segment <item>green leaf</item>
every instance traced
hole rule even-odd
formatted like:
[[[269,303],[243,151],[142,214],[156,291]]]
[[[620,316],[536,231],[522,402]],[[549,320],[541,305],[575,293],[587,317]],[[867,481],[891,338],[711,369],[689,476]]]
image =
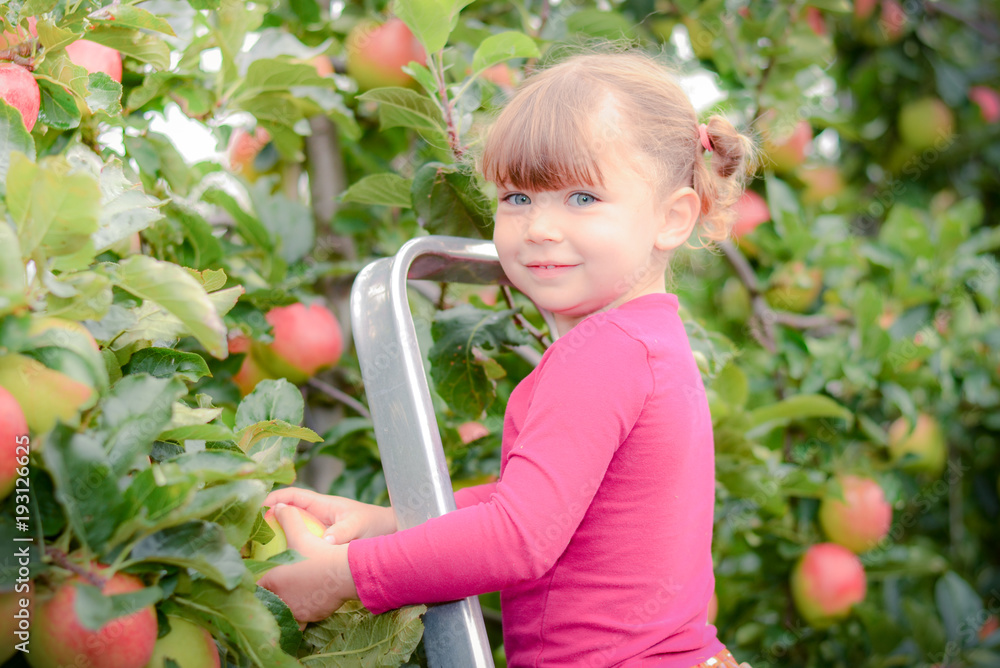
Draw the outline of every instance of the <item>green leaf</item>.
[[[839,418],[851,423],[853,419],[853,415],[849,410],[830,398],[822,395],[796,395],[770,405],[755,409],[749,413],[751,428],[746,435],[751,438],[756,438],[775,428],[789,424],[794,421],[813,418]]]
[[[304,418],[304,402],[301,394],[295,386],[283,379],[266,379],[257,384],[255,390],[240,402],[236,412],[235,427],[239,431],[260,422],[279,420],[293,424],[299,424]]]
[[[426,610],[426,606],[408,606],[373,616],[357,601],[348,601],[332,615],[319,623],[308,625],[302,641],[312,650],[303,661],[310,668],[392,668],[406,663],[422,637],[423,627],[421,616]]]
[[[112,292],[110,280],[106,276],[88,270],[74,273],[65,273],[51,280],[59,284],[60,294],[66,296],[56,296],[55,291],[50,292],[47,298],[47,314],[73,320],[98,320],[104,317],[112,304]]]
[[[27,303],[25,263],[22,257],[19,243],[14,228],[4,220],[0,220],[0,318]]]
[[[97,426],[98,432],[108,454],[108,460],[116,476],[124,475],[137,464],[137,459],[144,457],[157,436],[170,422],[173,411],[173,404],[186,394],[187,389],[179,378],[158,378],[144,374],[126,376],[116,383],[108,395],[101,403],[101,412]]]
[[[41,96],[41,106],[38,121],[56,130],[66,130],[75,128],[79,126],[81,113],[75,97],[64,88],[44,80],[38,80]]]
[[[390,206],[402,208],[410,208],[412,204],[410,192],[413,181],[390,172],[370,175],[359,180],[340,196],[340,200],[347,202],[354,202],[362,204],[372,204]]]
[[[294,656],[297,652],[302,641],[302,633],[299,629],[298,624],[287,605],[274,593],[261,587],[257,587],[255,594],[258,598],[272,614],[277,622],[281,633],[280,640],[280,646],[283,651]]]
[[[139,541],[130,553],[130,562],[159,562],[192,569],[229,590],[236,588],[246,573],[239,552],[227,540],[222,528],[217,524],[199,520],[195,520],[164,529]]]
[[[293,87],[311,86],[329,89],[335,85],[332,79],[320,76],[315,67],[307,63],[297,63],[286,60],[266,58],[253,61],[249,66],[244,79],[231,98],[234,104],[239,104],[246,100],[258,99],[262,94],[275,92],[285,94]]]
[[[498,311],[478,310],[465,304],[436,314],[431,330],[434,343],[429,353],[432,377],[437,392],[459,416],[477,420],[496,398],[495,382],[490,379],[487,371],[485,350],[499,351],[505,348],[526,343],[525,334],[514,325],[512,310]]]
[[[233,217],[238,231],[245,240],[260,249],[271,252],[274,248],[274,242],[268,230],[257,218],[243,210],[237,201],[230,195],[219,189],[209,189],[203,194],[203,199],[207,202],[221,207]]]
[[[125,176],[121,162],[113,160],[101,170],[100,182],[102,197],[102,208],[99,221],[99,228],[92,237],[96,250],[100,252],[144,229],[163,217],[157,208],[162,202],[144,192],[140,184],[132,182]]]
[[[398,87],[387,87],[370,90],[357,98],[364,101],[373,101],[379,104],[380,125],[382,129],[394,127],[408,127],[437,134],[443,138],[446,133],[441,111],[428,97],[410,89]]]
[[[291,264],[304,258],[315,246],[315,225],[312,211],[308,206],[290,199],[280,192],[272,195],[270,185],[262,179],[249,190],[254,209],[260,221],[269,231],[271,238],[277,240],[278,253],[286,263]]]
[[[216,358],[224,359],[228,353],[226,338],[227,330],[206,292],[192,276],[179,266],[142,255],[133,255],[123,260],[119,266],[119,271],[111,278],[119,287],[136,296],[153,302],[178,319],[191,334]]]
[[[248,479],[262,479],[285,483],[294,481],[294,469],[289,461],[278,467],[271,467],[255,461],[243,453],[223,450],[206,450],[199,452],[182,454],[168,463],[177,466],[181,472],[194,475],[209,484],[225,481]]]
[[[235,441],[236,437],[232,430],[221,424],[208,424],[190,425],[167,429],[158,436],[157,440],[183,443],[188,440],[215,441]]]
[[[424,165],[419,169],[412,182],[411,199],[423,227],[432,234],[488,238],[492,236],[493,217],[491,204],[479,189],[471,172],[460,167],[433,162]]]
[[[190,595],[174,597],[178,604],[190,607],[192,612],[205,621],[214,630],[213,634],[234,646],[256,666],[266,666],[270,668],[303,668],[301,663],[281,649],[281,630],[275,618],[255,593],[242,588],[226,591],[210,582],[194,582]]]
[[[154,604],[163,598],[163,591],[158,587],[154,586],[127,593],[105,596],[98,587],[83,582],[74,585],[76,592],[74,603],[74,610],[82,626],[88,630],[97,631],[114,619],[131,614],[140,609]]]
[[[4,194],[7,181],[8,172],[13,153],[17,152],[24,155],[28,161],[34,162],[35,156],[35,146],[31,134],[27,131],[19,111],[0,98],[0,195]]]
[[[100,26],[87,32],[87,39],[115,49],[123,54],[150,65],[157,70],[167,70],[170,66],[170,47],[164,40],[154,35],[135,30],[104,26]]]
[[[123,4],[115,7],[107,19],[100,15],[91,19],[92,24],[121,28],[129,28],[159,32],[172,36],[176,36],[170,24],[164,19],[136,6]]]
[[[967,647],[970,640],[974,639],[981,623],[985,616],[982,600],[973,587],[953,571],[948,571],[935,583],[935,599],[948,641]]]
[[[89,73],[88,94],[85,101],[92,112],[102,111],[113,116],[121,114],[122,110],[121,103],[122,85],[103,72]]]
[[[171,378],[176,375],[187,381],[194,382],[202,377],[212,375],[205,360],[199,355],[167,348],[146,348],[135,353],[123,369],[123,373],[130,374],[140,374],[144,373],[159,378]]]
[[[45,465],[52,477],[56,488],[56,497],[63,509],[75,535],[81,539],[91,550],[100,553],[115,530],[122,505],[122,497],[108,461],[102,443],[89,433],[75,433],[70,428],[59,425],[49,436],[42,452]]]
[[[513,31],[509,31],[490,36],[482,41],[474,53],[472,67],[473,73],[478,74],[489,67],[513,58],[535,58],[540,56],[538,47],[532,39],[523,33]]]
[[[396,0],[393,5],[395,15],[404,22],[429,53],[436,53],[444,48],[452,31],[456,28],[461,10],[474,0]]]
[[[35,164],[22,154],[16,152],[12,157],[7,180],[8,190],[7,204],[9,212],[17,227],[23,254],[30,255],[40,248],[50,255],[69,255],[85,247],[90,241],[90,236],[97,229],[100,210],[100,190],[97,180],[88,173],[74,170],[65,157],[49,156]]]
[[[621,13],[617,11],[604,11],[596,9],[584,9],[568,15],[566,23],[567,29],[572,33],[582,33],[592,36],[612,40],[635,38],[635,31],[631,22]]]
[[[737,365],[731,358],[712,382],[712,387],[722,400],[733,406],[745,406],[749,392],[749,383],[745,373]]]

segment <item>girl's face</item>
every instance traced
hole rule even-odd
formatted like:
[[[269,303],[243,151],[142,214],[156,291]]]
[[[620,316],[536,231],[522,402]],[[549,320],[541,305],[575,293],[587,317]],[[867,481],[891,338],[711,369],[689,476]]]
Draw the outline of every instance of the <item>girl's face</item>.
[[[563,334],[590,314],[619,305],[641,295],[665,292],[665,273],[668,250],[684,241],[688,235],[673,243],[678,234],[664,236],[663,230],[674,220],[670,205],[656,197],[652,186],[634,166],[642,163],[612,154],[601,159],[598,166],[604,178],[604,186],[573,184],[559,190],[534,192],[499,185],[494,240],[501,264],[512,283],[539,306],[553,314],[559,333]]]

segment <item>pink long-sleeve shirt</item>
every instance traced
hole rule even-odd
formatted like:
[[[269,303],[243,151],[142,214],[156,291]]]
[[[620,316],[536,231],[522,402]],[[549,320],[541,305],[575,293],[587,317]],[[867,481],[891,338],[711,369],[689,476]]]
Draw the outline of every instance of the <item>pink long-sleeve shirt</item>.
[[[711,553],[714,495],[714,462],[711,420],[703,386],[673,294],[646,295],[583,320],[547,350],[538,366],[515,389],[508,402],[503,432],[501,473],[498,482],[456,492],[458,510],[395,534],[351,542],[347,553],[361,602],[375,614],[407,604],[443,602],[500,590],[505,648],[509,666],[654,666],[690,668],[724,649],[707,619],[707,606],[714,587]]]

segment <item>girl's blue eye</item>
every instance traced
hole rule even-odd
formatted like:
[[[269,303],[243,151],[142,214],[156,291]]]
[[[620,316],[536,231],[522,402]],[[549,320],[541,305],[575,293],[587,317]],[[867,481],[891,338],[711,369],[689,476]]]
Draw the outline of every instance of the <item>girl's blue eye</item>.
[[[504,197],[504,201],[517,206],[523,206],[531,203],[531,199],[526,195],[522,193],[512,193]]]
[[[588,193],[582,192],[574,193],[570,196],[570,200],[575,202],[578,206],[588,206],[593,204],[597,201],[596,197]]]

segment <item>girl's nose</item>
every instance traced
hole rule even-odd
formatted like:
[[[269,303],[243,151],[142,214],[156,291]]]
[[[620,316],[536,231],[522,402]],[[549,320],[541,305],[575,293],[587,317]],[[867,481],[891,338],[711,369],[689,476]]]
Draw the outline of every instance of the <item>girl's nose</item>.
[[[541,243],[549,241],[562,241],[562,235],[560,227],[552,214],[536,210],[529,215],[525,228],[525,237],[528,242]]]

